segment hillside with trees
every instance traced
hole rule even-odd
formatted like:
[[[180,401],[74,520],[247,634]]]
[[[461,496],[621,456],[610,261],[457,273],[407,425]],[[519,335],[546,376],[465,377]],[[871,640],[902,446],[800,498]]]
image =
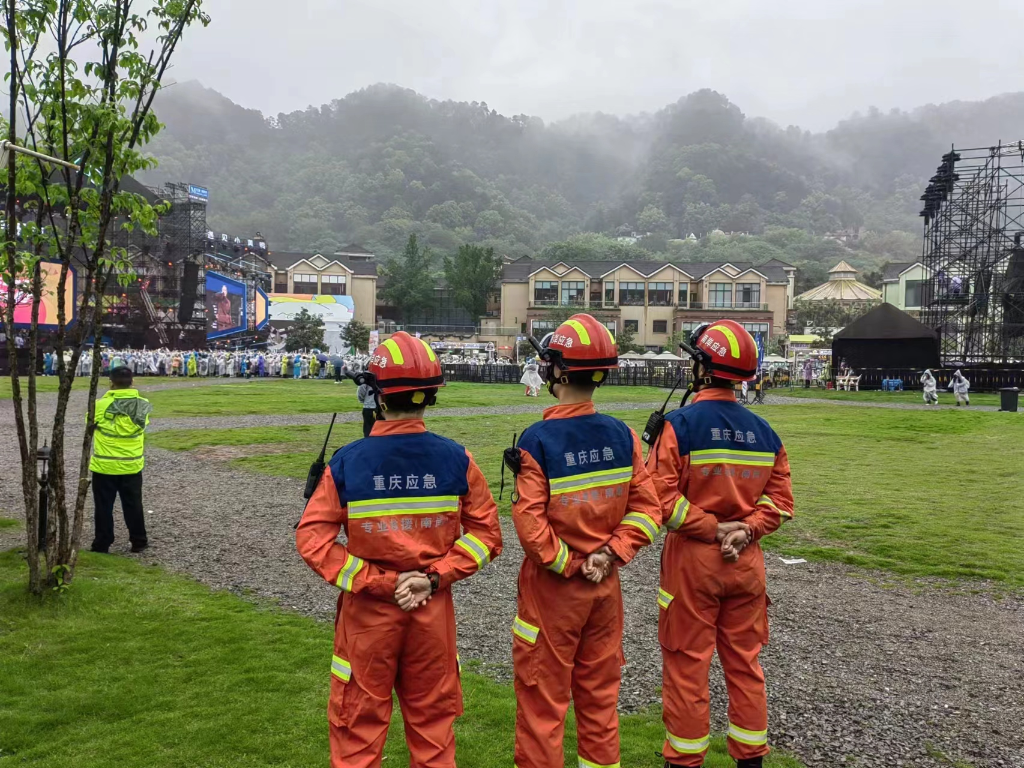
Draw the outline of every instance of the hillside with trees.
[[[857,114],[821,135],[747,116],[724,96],[710,90],[697,91],[652,115],[617,117],[603,114],[581,115],[550,125],[526,115],[502,116],[483,103],[438,102],[397,86],[375,85],[317,108],[265,118],[192,81],[165,90],[157,102],[157,115],[167,126],[150,147],[160,163],[146,182],[187,181],[211,188],[210,228],[240,234],[260,230],[276,249],[329,251],[356,241],[386,257],[401,254],[411,234],[433,252],[447,256],[472,243],[504,256],[762,261],[777,257],[801,267],[803,285],[814,285],[842,257],[863,269],[870,281],[884,262],[915,259],[920,251],[919,196],[949,144],[982,145],[1013,138],[1024,117],[1024,94],[1007,95],[976,103],[958,102],[903,112]]]

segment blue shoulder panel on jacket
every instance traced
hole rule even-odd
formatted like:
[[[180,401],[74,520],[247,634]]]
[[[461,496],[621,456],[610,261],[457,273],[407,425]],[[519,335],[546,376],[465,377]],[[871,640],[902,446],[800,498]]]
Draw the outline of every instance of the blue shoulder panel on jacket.
[[[552,419],[535,423],[524,432],[519,441],[518,446],[528,452],[541,466],[549,479],[557,479],[594,472],[632,467],[633,438],[629,427],[620,420],[600,413],[563,419]]]
[[[781,440],[768,423],[764,419],[737,403],[713,400],[695,403],[670,413],[667,417],[667,423],[674,429],[681,455],[687,455],[695,451],[718,449],[778,453],[782,446]]]

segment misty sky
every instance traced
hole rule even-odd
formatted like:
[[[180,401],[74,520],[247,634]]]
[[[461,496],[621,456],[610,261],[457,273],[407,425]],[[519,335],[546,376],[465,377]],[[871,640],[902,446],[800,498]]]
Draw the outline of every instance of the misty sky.
[[[527,113],[551,120],[590,110],[621,114],[655,110],[694,90],[707,86],[723,92],[748,114],[819,131],[851,113],[874,105],[885,110],[953,100],[975,100],[1024,88],[1024,46],[1020,45],[1024,3],[1010,0],[774,0],[204,0],[213,22],[208,29],[192,29],[183,44],[172,75],[179,81],[195,78],[241,104],[271,115],[325,103],[373,83],[392,82],[440,99],[483,101],[504,114]]]

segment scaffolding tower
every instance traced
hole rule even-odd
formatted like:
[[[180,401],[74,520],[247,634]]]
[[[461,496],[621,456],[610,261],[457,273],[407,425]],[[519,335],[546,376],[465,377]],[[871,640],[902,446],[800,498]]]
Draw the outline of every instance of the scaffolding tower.
[[[943,365],[1010,364],[1024,360],[1024,155],[1024,141],[985,148],[953,149],[947,153],[922,198],[924,225],[923,262],[926,276],[922,287],[922,322],[938,331]]]
[[[167,322],[179,336],[194,335],[201,330],[205,333],[205,293],[204,254],[207,230],[207,202],[193,199],[190,195],[190,185],[183,183],[167,183],[163,191],[163,196],[170,205],[170,211],[162,218],[160,226],[161,235],[166,243],[164,257],[172,269],[172,284],[167,286],[169,295],[178,298],[179,306],[191,303],[192,311],[188,319],[183,323],[177,312]],[[186,279],[186,264],[195,265],[196,271],[189,272],[198,275],[195,285],[188,285]]]

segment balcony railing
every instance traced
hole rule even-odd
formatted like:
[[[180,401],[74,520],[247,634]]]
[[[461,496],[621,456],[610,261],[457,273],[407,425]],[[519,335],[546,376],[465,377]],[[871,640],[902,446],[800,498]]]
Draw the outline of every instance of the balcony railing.
[[[704,311],[709,310],[750,311],[770,311],[768,304],[764,304],[751,302],[689,302],[685,304],[679,304],[678,308],[682,310],[697,310]]]
[[[770,311],[769,305],[757,302],[743,302],[729,301],[707,302],[692,301],[686,302],[655,302],[647,301],[647,307],[673,307],[679,310],[700,310],[758,311],[765,312]],[[554,301],[535,301],[529,302],[529,308],[539,310],[566,307],[583,310],[588,309],[602,309],[609,310],[632,306],[643,307],[645,302],[638,300],[616,301],[598,301],[594,300],[569,303]]]
[[[381,333],[392,334],[403,330],[412,335],[419,333],[423,336],[444,336],[467,337],[476,335],[491,336],[507,336],[524,335],[519,327],[478,326],[462,325],[440,325],[402,324],[382,321],[377,323],[377,329]]]

